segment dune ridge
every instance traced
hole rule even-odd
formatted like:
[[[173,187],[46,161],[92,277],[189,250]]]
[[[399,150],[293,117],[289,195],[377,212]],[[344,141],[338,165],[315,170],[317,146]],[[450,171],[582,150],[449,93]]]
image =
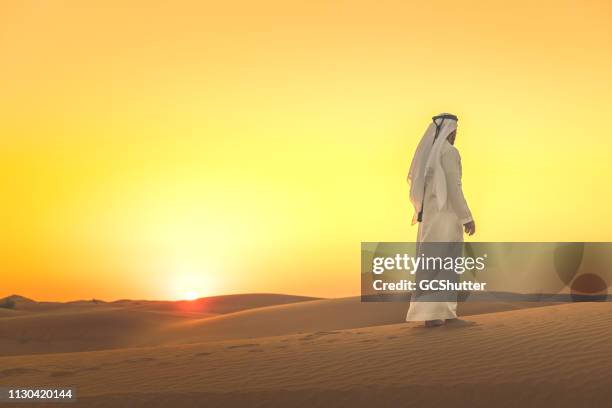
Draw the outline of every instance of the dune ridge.
[[[348,329],[402,323],[409,303],[396,302],[362,303],[359,297],[332,299],[319,299],[269,294],[252,295],[206,298],[191,303],[177,302],[133,301],[124,300],[116,302],[71,302],[48,306],[44,304],[36,306],[34,301],[28,302],[28,309],[11,311],[6,315],[0,315],[0,356],[5,355],[60,353],[179,344],[198,343],[209,341],[263,337],[310,332]],[[547,305],[543,303],[461,303],[458,309],[462,315],[467,315]],[[206,313],[205,310],[227,313]]]

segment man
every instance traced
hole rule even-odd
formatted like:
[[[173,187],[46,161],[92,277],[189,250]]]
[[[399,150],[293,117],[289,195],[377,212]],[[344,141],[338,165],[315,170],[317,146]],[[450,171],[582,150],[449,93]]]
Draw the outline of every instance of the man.
[[[408,181],[410,185],[410,198],[415,210],[412,224],[419,222],[417,237],[417,254],[461,256],[461,245],[464,232],[472,236],[475,232],[475,224],[462,191],[461,182],[461,161],[459,153],[454,144],[456,136],[458,118],[451,114],[441,114],[434,117],[421,140],[414,155],[408,175]],[[425,321],[425,327],[436,327],[457,319],[456,293],[436,294],[415,292],[406,319],[408,321]],[[431,271],[417,272],[417,281],[425,278],[424,274],[429,274],[428,279],[432,278]],[[455,280],[458,276],[444,276],[441,272],[435,277]],[[425,244],[434,242],[451,243],[447,247],[443,244]]]

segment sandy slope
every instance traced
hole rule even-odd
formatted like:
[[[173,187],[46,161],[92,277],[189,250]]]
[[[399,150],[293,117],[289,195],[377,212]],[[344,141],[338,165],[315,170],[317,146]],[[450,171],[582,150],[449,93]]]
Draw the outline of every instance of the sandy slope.
[[[409,303],[396,302],[379,302],[362,303],[359,296],[350,298],[330,299],[253,309],[207,319],[181,321],[173,325],[173,332],[176,336],[176,341],[184,343],[205,341],[235,339],[303,333],[308,332],[366,327],[399,323],[404,322]],[[459,313],[464,316],[499,311],[515,310],[520,308],[545,306],[545,303],[510,303],[498,302],[476,303],[467,302],[459,304]]]
[[[473,326],[426,329],[406,324],[396,324],[358,329],[335,330],[243,340],[230,340],[198,344],[74,353],[4,357],[0,358],[0,384],[77,386],[81,406],[104,407],[140,406],[304,406],[441,406],[553,406],[557,407],[602,406],[612,398],[612,303],[582,303],[500,312],[470,316]]]
[[[160,344],[160,338],[165,326],[178,321],[193,319],[193,313],[172,313],[135,310],[119,307],[85,308],[74,307],[68,310],[40,313],[24,314],[14,317],[5,317],[0,320],[0,355],[8,355],[82,351],[153,345]],[[199,319],[208,315],[198,314]]]
[[[0,318],[7,317],[14,317],[24,314],[22,313],[26,313],[24,311],[7,309],[3,308],[0,308]]]
[[[203,298],[192,302],[136,301],[101,302],[81,301],[63,303],[53,302],[36,302],[30,299],[17,296],[12,297],[16,303],[16,310],[0,308],[0,355],[85,351],[158,345],[177,340],[177,336],[181,336],[181,332],[173,329],[179,322],[198,321],[223,313],[227,313],[265,306],[296,302],[305,303],[315,298],[274,294],[245,294]]]
[[[365,327],[403,322],[408,305],[404,303],[361,303],[359,297],[339,299],[311,300],[298,301],[299,298],[282,295],[237,295],[226,298],[204,298],[200,303],[131,301],[93,304],[89,302],[73,302],[68,304],[37,305],[29,304],[28,312],[19,314],[20,310],[12,311],[14,317],[5,316],[0,319],[0,356],[7,355],[84,351],[189,343],[268,336]],[[466,303],[460,305],[460,312],[465,315],[483,313],[499,310],[513,310],[530,304],[492,303]],[[204,310],[223,311],[239,310],[223,315],[200,312]],[[294,302],[275,305],[274,302]],[[208,306],[199,304],[208,301]]]

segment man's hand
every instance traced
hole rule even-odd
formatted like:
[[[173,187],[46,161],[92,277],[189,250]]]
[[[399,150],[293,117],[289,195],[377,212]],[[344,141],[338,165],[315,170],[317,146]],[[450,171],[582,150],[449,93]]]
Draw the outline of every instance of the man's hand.
[[[474,221],[471,221],[464,224],[464,232],[470,236],[474,234],[476,230],[475,223]]]

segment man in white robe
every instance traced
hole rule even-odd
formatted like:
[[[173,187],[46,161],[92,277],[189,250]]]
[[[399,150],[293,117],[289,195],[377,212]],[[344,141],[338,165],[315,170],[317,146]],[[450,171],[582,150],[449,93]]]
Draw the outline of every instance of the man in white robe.
[[[475,231],[475,224],[462,191],[461,180],[462,173],[460,154],[454,145],[458,119],[453,114],[441,114],[434,117],[419,144],[413,158],[408,176],[410,187],[410,198],[415,210],[413,223],[419,222],[417,241],[417,248],[421,248],[432,242],[459,243],[463,242],[463,232],[472,235]],[[414,293],[405,321],[424,321],[426,327],[436,327],[457,318],[457,299],[441,298],[445,300],[427,301],[427,295],[416,301]],[[430,245],[437,250],[442,246]],[[453,252],[458,246],[451,246]]]

